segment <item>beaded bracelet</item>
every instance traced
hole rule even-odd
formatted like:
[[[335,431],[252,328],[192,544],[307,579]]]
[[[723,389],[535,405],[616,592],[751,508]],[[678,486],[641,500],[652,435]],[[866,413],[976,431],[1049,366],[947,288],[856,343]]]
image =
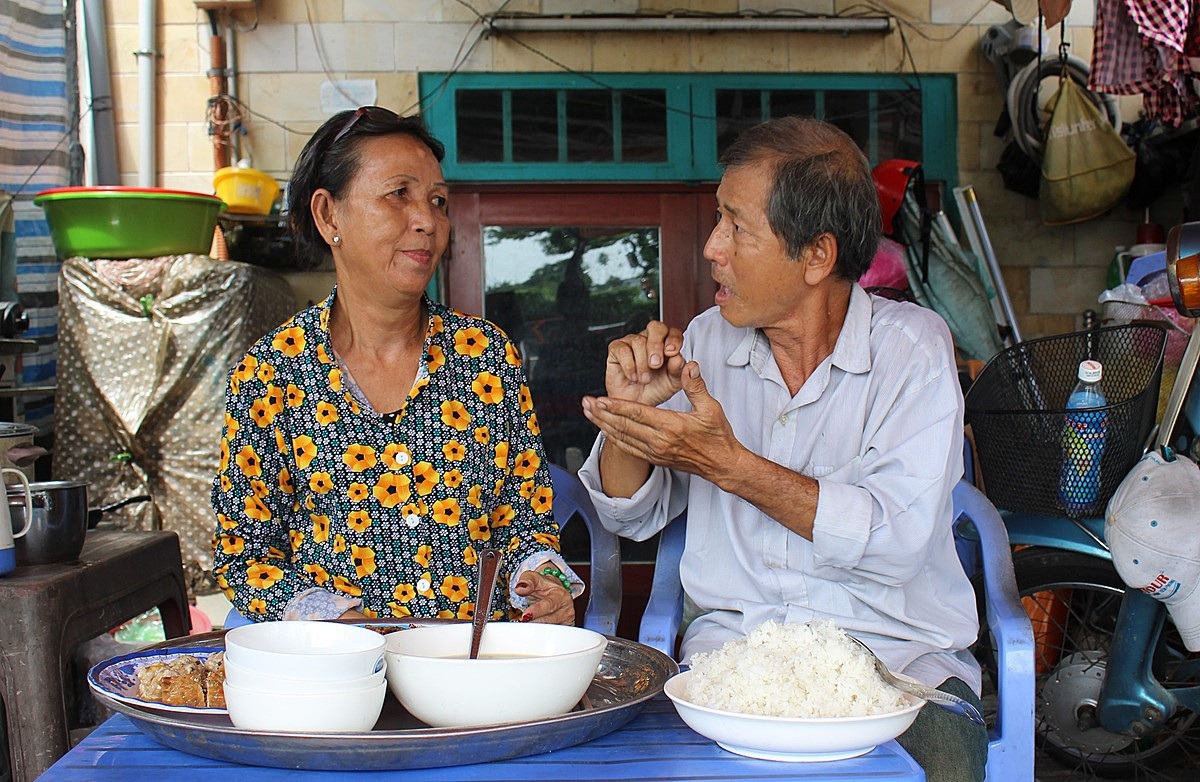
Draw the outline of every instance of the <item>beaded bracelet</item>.
[[[563,586],[568,592],[572,592],[572,585],[569,577],[556,567],[551,566],[547,566],[538,571],[540,574],[556,578],[561,582]]]

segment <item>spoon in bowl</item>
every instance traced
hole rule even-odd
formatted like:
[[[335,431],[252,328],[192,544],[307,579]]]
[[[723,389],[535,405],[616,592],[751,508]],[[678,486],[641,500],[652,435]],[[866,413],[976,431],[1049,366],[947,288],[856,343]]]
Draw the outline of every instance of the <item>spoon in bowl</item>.
[[[976,707],[968,701],[946,692],[905,680],[895,676],[867,646],[854,637],[847,635],[849,639],[861,647],[874,663],[876,670],[884,681],[896,688],[965,717],[981,726],[986,726],[985,720]]]
[[[469,659],[477,659],[484,627],[490,616],[492,596],[502,555],[501,550],[490,548],[479,550],[478,576],[476,590],[476,604],[473,616],[473,623],[469,655]]]

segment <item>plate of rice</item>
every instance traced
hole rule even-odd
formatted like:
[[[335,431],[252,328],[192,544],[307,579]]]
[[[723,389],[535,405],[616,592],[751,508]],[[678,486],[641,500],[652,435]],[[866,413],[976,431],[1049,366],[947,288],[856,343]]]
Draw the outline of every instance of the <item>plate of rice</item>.
[[[767,622],[743,638],[730,641],[713,652],[693,655],[690,669],[668,679],[664,689],[686,725],[730,752],[756,758],[794,762],[830,761],[862,755],[903,733],[913,722],[925,701],[889,686],[876,673],[873,661],[831,621],[820,620],[805,624]]]

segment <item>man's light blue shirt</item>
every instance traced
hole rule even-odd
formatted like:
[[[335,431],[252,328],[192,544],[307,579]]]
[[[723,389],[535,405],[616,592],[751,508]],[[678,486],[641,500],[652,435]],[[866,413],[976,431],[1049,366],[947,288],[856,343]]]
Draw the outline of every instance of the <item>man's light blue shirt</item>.
[[[930,310],[869,295],[855,284],[845,322],[834,349],[794,396],[789,393],[765,336],[759,330],[732,327],[715,307],[696,317],[685,332],[683,357],[697,361],[710,394],[720,402],[738,440],[753,452],[818,481],[819,495],[812,541],[792,532],[746,501],[690,474],[657,468],[633,498],[609,498],[601,492],[598,465],[602,434],[580,472],[606,528],[639,541],[651,537],[687,506],[687,542],[680,566],[683,588],[703,614],[688,627],[683,644],[684,659],[748,633],[764,621],[801,622],[826,617],[870,645],[889,667],[934,687],[953,675],[980,691],[979,664],[964,650],[976,640],[978,624],[974,592],[956,554],[951,527],[952,489],[963,473],[963,404],[950,333],[942,318]],[[681,411],[691,407],[682,391],[662,406]]]

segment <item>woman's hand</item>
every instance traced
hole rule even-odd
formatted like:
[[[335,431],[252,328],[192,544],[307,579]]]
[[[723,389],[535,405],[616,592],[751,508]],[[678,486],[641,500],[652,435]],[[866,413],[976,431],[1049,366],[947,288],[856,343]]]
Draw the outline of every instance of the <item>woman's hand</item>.
[[[524,571],[513,588],[516,594],[530,598],[530,603],[520,621],[527,621],[575,626],[574,600],[572,595],[558,578],[541,574],[533,571]]]

